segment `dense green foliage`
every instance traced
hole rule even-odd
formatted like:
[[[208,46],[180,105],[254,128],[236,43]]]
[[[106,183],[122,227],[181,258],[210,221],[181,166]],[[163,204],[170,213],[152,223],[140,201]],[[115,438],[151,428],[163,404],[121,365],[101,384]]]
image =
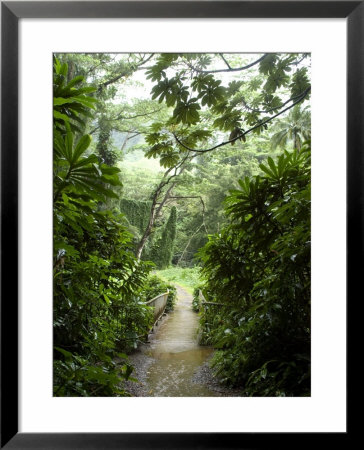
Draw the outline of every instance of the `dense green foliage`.
[[[259,159],[267,146],[267,142],[254,137],[246,145],[244,152],[237,152],[233,147],[223,148],[215,152],[198,155],[191,166],[190,173],[184,173],[174,191],[175,196],[180,196],[178,203],[179,216],[177,226],[177,232],[174,255],[172,262],[181,267],[192,267],[197,264],[196,253],[208,240],[208,234],[219,232],[226,222],[226,218],[223,212],[223,201],[231,189],[238,188],[238,178],[259,173]]]
[[[240,189],[233,191],[226,201],[226,210],[230,223],[217,235],[212,236],[200,254],[203,264],[202,271],[205,277],[209,302],[223,302],[223,306],[212,306],[203,314],[202,321],[205,342],[213,345],[220,350],[214,356],[213,365],[218,376],[229,383],[243,385],[247,395],[274,396],[301,396],[310,394],[310,149],[307,144],[300,152],[285,153],[275,162],[268,157],[268,165],[260,165],[265,175],[239,181]]]
[[[309,54],[95,54],[59,54],[54,64],[54,393],[61,396],[127,395],[123,385],[133,372],[127,356],[146,335],[152,322],[152,311],[144,302],[169,289],[168,310],[173,308],[176,296],[175,282],[194,294],[193,307],[200,315],[200,341],[217,348],[212,365],[219,379],[243,388],[244,396],[301,396],[310,394],[310,148],[308,142],[311,137],[309,99],[311,93]],[[207,302],[201,303],[197,287],[201,289]],[[157,268],[158,277],[149,275],[152,268]]]
[[[118,169],[101,163],[96,155],[87,153],[91,139],[89,135],[75,135],[84,119],[84,105],[88,104],[84,98],[80,99],[80,92],[93,92],[93,88],[73,88],[84,81],[80,76],[66,85],[67,65],[55,61],[55,91],[57,95],[54,136],[54,347],[54,394],[60,396],[83,396],[126,395],[121,383],[130,377],[132,370],[124,354],[117,353],[135,347],[137,340],[147,332],[152,322],[151,310],[141,302],[140,289],[147,277],[150,268],[147,264],[136,259],[131,248],[131,235],[121,223],[122,219],[117,213],[99,208],[99,203],[115,195],[109,186],[120,185]],[[67,95],[67,104],[60,100],[60,92]],[[62,110],[72,104],[72,115]],[[117,355],[125,362],[116,363]]]
[[[177,212],[176,207],[172,206],[170,214],[168,220],[162,231],[160,238],[156,241],[151,250],[150,258],[156,265],[158,269],[163,269],[167,268],[171,265],[174,248],[174,244],[176,236]]]
[[[150,215],[151,205],[151,201],[144,201],[122,198],[120,201],[120,209],[122,213],[124,213],[130,225],[137,228],[136,229],[135,233],[142,234],[146,227],[148,223]]]
[[[80,87],[84,79],[81,75],[69,80],[67,79],[68,71],[68,65],[60,63],[58,59],[55,59],[54,64],[53,104],[53,113],[54,127],[56,131],[64,131],[65,124],[68,124],[71,130],[82,133],[86,124],[87,118],[91,117],[90,108],[95,108],[96,99],[89,95],[97,90],[91,86],[84,86]]]
[[[193,293],[192,308],[195,312],[199,312],[201,308],[200,301],[200,294],[201,286],[196,286],[198,287],[194,288]]]
[[[274,146],[298,143],[309,136],[309,112],[300,113],[300,105],[310,97],[309,54],[224,55],[220,54],[131,54],[125,55],[91,54],[69,55],[61,54],[61,58],[68,61],[74,74],[86,75],[98,88],[94,95],[99,99],[95,111],[95,120],[88,125],[90,133],[98,136],[96,151],[103,162],[121,161],[131,151],[141,150],[148,158],[156,158],[165,172],[159,175],[162,184],[141,170],[131,181],[128,173],[123,189],[123,197],[148,202],[154,198],[155,202],[150,211],[153,222],[149,230],[132,230],[139,258],[155,260],[150,251],[161,237],[161,226],[165,225],[168,207],[157,212],[157,205],[169,201],[170,196],[200,195],[206,206],[204,212],[199,201],[178,200],[179,218],[172,262],[184,267],[194,266],[196,251],[207,242],[207,235],[219,231],[225,221],[221,204],[229,189],[236,188],[238,178],[258,174],[259,164],[271,150],[268,132],[277,134]],[[148,61],[145,74],[151,85],[151,94],[148,99],[136,98],[121,103],[116,100],[127,96],[128,89],[136,90],[137,84],[133,80],[134,73],[141,70]],[[284,126],[286,110],[290,112],[288,116],[290,124]],[[127,173],[124,164],[120,164],[124,177]],[[173,191],[167,191],[173,182]],[[279,126],[281,115],[283,126]]]
[[[101,162],[111,166],[115,165],[117,161],[118,156],[112,147],[112,142],[111,136],[112,132],[111,127],[106,118],[102,115],[99,119],[98,142],[97,140],[96,150],[98,155]]]
[[[149,277],[143,287],[142,294],[143,298],[147,301],[152,299],[162,293],[169,292],[166,308],[166,312],[173,311],[177,296],[177,291],[175,286],[171,284],[167,283],[157,276],[154,275]]]
[[[299,105],[296,105],[285,118],[277,122],[277,123],[273,128],[273,133],[271,140],[272,148],[280,147],[283,148],[288,148],[289,143],[292,149],[301,149],[303,142],[311,138],[311,129],[310,125],[311,119],[310,114],[308,110],[301,110]]]
[[[146,75],[154,84],[151,91],[152,99],[168,107],[169,114],[165,120],[155,120],[145,138],[145,155],[149,158],[158,158],[161,166],[167,169],[166,173],[170,176],[169,168],[179,168],[175,173],[173,195],[180,198],[178,205],[181,219],[178,224],[178,235],[173,263],[183,266],[193,266],[197,250],[207,243],[207,234],[218,232],[225,222],[221,204],[229,189],[236,188],[237,179],[259,173],[259,163],[271,149],[266,134],[279,116],[290,110],[293,124],[273,131],[281,137],[276,142],[275,147],[281,146],[289,140],[300,146],[303,138],[309,137],[309,112],[300,115],[300,104],[310,98],[309,70],[305,62],[308,55],[288,54],[271,54],[257,55],[256,59],[248,63],[241,55],[203,54],[159,54],[154,59],[154,65],[147,70]],[[193,206],[182,197],[199,196],[204,206],[195,201]],[[299,123],[301,115],[304,119]]]
[[[253,63],[234,68],[222,55],[200,54],[160,54],[154,65],[147,72],[149,78],[156,83],[152,89],[152,98],[174,109],[167,123],[155,122],[145,140],[151,146],[146,155],[150,157],[159,157],[162,167],[173,167],[190,151],[211,151],[227,143],[246,142],[248,133],[260,134],[266,130],[271,120],[310,96],[310,84],[307,66],[298,67],[306,56],[295,54],[263,54]],[[247,83],[240,79],[234,79],[225,86],[217,73],[249,70],[252,66],[259,68]],[[213,143],[213,129],[230,134],[228,140],[220,144]],[[210,69],[217,57],[221,57],[221,61],[225,66],[223,70]],[[198,149],[199,144],[205,145],[210,142],[210,148]]]

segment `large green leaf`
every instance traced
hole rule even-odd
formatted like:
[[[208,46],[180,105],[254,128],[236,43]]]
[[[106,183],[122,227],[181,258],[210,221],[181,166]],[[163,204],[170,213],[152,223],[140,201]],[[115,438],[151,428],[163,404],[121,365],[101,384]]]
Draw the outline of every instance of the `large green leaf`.
[[[73,152],[71,164],[73,165],[76,164],[81,155],[87,150],[91,142],[91,136],[89,135],[85,135],[80,138]]]

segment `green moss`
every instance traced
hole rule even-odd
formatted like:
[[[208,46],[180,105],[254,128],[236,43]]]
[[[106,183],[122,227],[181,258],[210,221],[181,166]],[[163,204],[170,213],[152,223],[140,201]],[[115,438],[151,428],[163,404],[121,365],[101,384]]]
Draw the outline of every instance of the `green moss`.
[[[152,248],[150,255],[150,259],[156,264],[159,269],[163,269],[168,268],[171,264],[173,254],[176,235],[177,213],[176,207],[172,207],[170,215],[166,224],[164,228],[161,236],[156,242]]]
[[[140,201],[122,198],[120,202],[120,210],[125,214],[128,221],[132,226],[136,227],[141,234],[144,233],[149,221],[151,209],[151,201]]]

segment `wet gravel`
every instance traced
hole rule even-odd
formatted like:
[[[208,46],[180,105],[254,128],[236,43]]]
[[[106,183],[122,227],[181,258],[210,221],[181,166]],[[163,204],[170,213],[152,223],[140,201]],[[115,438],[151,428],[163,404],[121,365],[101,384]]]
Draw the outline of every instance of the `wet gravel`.
[[[134,370],[131,377],[138,378],[137,382],[131,381],[125,382],[125,387],[132,397],[147,397],[152,396],[147,382],[147,378],[149,373],[148,368],[157,360],[147,355],[142,351],[148,348],[148,344],[143,344],[143,350],[138,350],[129,356],[130,363],[134,366]],[[243,395],[240,389],[231,388],[220,383],[218,379],[213,374],[212,370],[209,366],[209,357],[195,372],[191,382],[205,386],[210,390],[215,392],[216,396],[229,397],[238,397]]]
[[[232,388],[224,385],[220,383],[218,379],[214,376],[212,370],[209,365],[210,358],[201,365],[196,371],[192,379],[193,383],[203,384],[213,391],[221,396],[226,397],[239,397],[243,395],[240,389]]]
[[[132,377],[137,379],[137,382],[133,381],[127,381],[125,384],[125,388],[132,396],[139,397],[149,397],[149,392],[147,382],[148,373],[148,369],[151,364],[155,362],[155,359],[138,350],[129,356],[129,360],[135,369],[131,375]]]
[[[147,381],[149,373],[149,368],[156,360],[147,354],[148,352],[149,345],[142,342],[134,352],[128,355],[129,361],[134,368],[131,377],[136,379],[139,381],[127,381],[124,386],[126,390],[131,396],[140,397],[148,397],[150,390]],[[148,341],[155,339],[155,332],[158,328],[167,318],[169,314],[164,314],[160,320],[157,326],[154,327],[154,331],[148,335]]]

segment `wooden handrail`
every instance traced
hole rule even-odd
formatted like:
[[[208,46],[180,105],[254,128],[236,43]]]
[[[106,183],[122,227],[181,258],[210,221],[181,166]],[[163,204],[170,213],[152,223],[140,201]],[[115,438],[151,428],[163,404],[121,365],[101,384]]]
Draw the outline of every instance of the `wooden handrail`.
[[[152,330],[162,316],[164,314],[168,299],[169,292],[167,289],[167,292],[160,294],[152,299],[146,302],[145,304],[150,306],[153,307],[154,323]],[[163,299],[160,301],[158,300]]]
[[[223,306],[227,306],[227,304],[214,302],[208,302],[204,301],[206,302],[201,302],[201,305],[210,305]]]
[[[150,303],[154,301],[160,297],[166,295],[170,294],[169,293],[169,291],[166,292],[161,294],[160,294],[150,300],[144,303],[148,305]]]
[[[226,306],[227,306],[227,304],[215,302],[210,302],[206,301],[206,300],[201,290],[199,290],[199,297],[203,300],[199,303],[203,306],[206,305]]]

